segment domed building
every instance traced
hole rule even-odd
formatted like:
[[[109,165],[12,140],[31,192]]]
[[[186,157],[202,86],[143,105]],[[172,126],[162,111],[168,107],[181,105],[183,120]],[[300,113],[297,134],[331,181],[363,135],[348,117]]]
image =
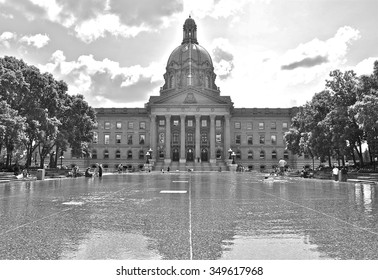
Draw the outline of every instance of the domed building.
[[[297,158],[285,149],[284,134],[289,129],[292,116],[297,112],[297,108],[234,108],[231,97],[222,95],[216,84],[216,75],[211,56],[207,50],[197,42],[197,25],[190,16],[183,25],[183,39],[180,45],[173,50],[168,59],[164,76],[164,84],[161,88],[159,95],[151,96],[144,108],[97,108],[98,127],[94,132],[94,138],[90,148],[91,157],[86,159],[75,158],[65,154],[65,165],[76,164],[85,167],[100,163],[106,168],[113,170],[120,164],[129,169],[143,169],[147,161],[156,170],[169,167],[173,170],[185,170],[189,169],[200,170],[227,170],[232,158],[246,169],[262,171],[270,170],[276,166],[280,158],[284,158],[293,169],[310,162],[308,157]]]

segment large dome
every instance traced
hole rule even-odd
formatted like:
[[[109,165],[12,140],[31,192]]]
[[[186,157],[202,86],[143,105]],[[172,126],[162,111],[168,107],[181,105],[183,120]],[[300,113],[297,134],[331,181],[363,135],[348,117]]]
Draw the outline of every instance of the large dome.
[[[174,49],[168,59],[166,68],[166,72],[164,75],[165,83],[162,89],[162,93],[189,86],[193,86],[198,87],[219,90],[215,84],[215,76],[212,60],[210,55],[206,50],[206,49],[199,45],[197,39],[197,27],[194,20],[190,16],[186,20],[183,27],[183,40],[181,45]]]
[[[191,57],[192,63],[196,63],[197,65],[201,65],[205,63],[212,67],[213,65],[212,60],[210,55],[206,50],[206,49],[201,46],[197,44],[183,43],[183,44],[179,46],[175,49],[173,51],[169,57],[167,64],[167,67],[173,66],[174,64],[181,65],[189,60],[191,55]],[[191,52],[190,53],[189,48],[191,48]]]

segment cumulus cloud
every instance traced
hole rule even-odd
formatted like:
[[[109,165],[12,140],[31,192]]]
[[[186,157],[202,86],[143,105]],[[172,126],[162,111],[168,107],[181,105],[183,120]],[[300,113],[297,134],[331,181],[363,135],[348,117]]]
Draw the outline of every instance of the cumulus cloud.
[[[216,38],[212,43],[212,55],[215,71],[215,72],[221,80],[222,79],[226,79],[231,76],[234,66],[233,59],[234,61],[234,56],[232,53],[232,48],[228,40],[223,38]]]
[[[40,69],[52,73],[57,77],[66,81],[69,86],[69,93],[74,94],[78,93],[83,94],[87,97],[92,106],[104,106],[101,102],[108,104],[112,103],[112,107],[123,106],[132,103],[144,104],[151,93],[157,93],[158,86],[163,84],[161,70],[163,66],[157,63],[152,63],[146,67],[138,65],[127,67],[121,67],[118,62],[112,61],[108,59],[97,60],[91,55],[82,55],[75,61],[68,61],[62,51],[58,50],[51,56],[51,62],[45,65],[39,65]]]
[[[316,38],[309,42],[300,45],[296,48],[288,51],[282,58],[283,62],[281,69],[286,70],[292,70],[301,67],[305,67],[309,68],[315,66],[326,63],[333,64],[346,63],[346,55],[350,44],[354,41],[360,38],[359,31],[348,26],[345,26],[338,29],[335,36],[325,41],[322,41]]]
[[[359,76],[362,75],[369,75],[373,73],[374,66],[374,62],[377,61],[378,61],[378,57],[370,57],[368,58],[367,58],[358,63],[353,69]]]
[[[197,18],[203,18],[209,16],[215,18],[227,18],[235,15],[244,8],[247,3],[252,2],[249,0],[241,0],[237,1],[231,0],[188,0],[184,2],[184,11],[185,13],[194,15]]]
[[[29,45],[33,46],[37,48],[41,48],[47,45],[50,39],[46,34],[35,34],[37,35],[23,36],[20,40],[20,42],[25,43],[28,45]]]
[[[0,35],[0,45],[2,45],[6,47],[6,48],[10,48],[10,41],[11,41],[15,39],[17,35],[16,34],[11,32],[6,31],[4,32]]]
[[[34,20],[38,18],[43,18],[55,23],[57,23],[73,31],[77,37],[88,43],[92,41],[109,35],[112,36],[133,37],[144,31],[153,32],[157,32],[161,28],[166,26],[171,19],[171,16],[182,11],[183,7],[182,0],[156,0],[152,1],[146,0],[131,0],[125,1],[105,0],[43,0],[15,0],[12,4],[7,2],[8,6],[23,12],[26,18],[30,20]]]

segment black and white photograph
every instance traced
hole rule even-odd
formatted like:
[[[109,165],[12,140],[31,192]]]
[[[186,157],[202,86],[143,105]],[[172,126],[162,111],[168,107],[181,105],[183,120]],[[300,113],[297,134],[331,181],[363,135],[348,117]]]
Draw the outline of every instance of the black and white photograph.
[[[50,279],[44,266],[60,271],[62,279],[251,279],[326,279],[330,277],[350,279],[371,275],[378,261],[378,0],[24,0],[0,0],[0,279]]]

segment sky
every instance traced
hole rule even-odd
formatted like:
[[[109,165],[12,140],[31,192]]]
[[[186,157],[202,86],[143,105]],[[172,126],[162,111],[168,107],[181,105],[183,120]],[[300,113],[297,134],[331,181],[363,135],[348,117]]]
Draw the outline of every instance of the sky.
[[[378,31],[378,0],[0,0],[0,57],[13,56],[39,68],[43,72],[51,72],[57,80],[65,80],[70,94],[82,94],[92,107],[143,107],[151,95],[157,95],[164,82],[163,76],[170,53],[181,44],[183,24],[189,15],[196,21],[198,42],[212,55],[216,76],[216,83],[224,96],[230,96],[236,108],[301,106],[316,93],[324,90],[330,71],[338,69],[342,71],[353,70],[359,75],[372,74],[374,61],[378,59]]]

